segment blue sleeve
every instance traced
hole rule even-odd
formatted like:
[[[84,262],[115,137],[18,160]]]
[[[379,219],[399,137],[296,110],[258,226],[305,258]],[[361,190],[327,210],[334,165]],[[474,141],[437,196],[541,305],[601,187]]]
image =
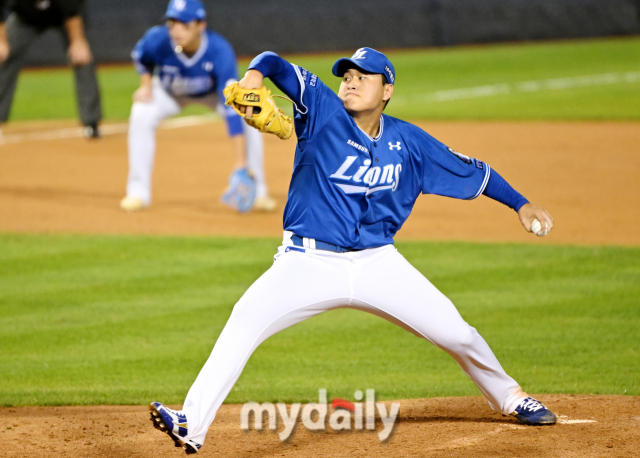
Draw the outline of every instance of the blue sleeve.
[[[491,172],[489,165],[479,160],[465,156],[448,147],[422,131],[424,135],[420,139],[423,152],[422,194],[432,194],[460,199],[473,200],[483,193],[488,183]]]
[[[491,198],[508,206],[518,212],[522,206],[529,202],[526,198],[519,193],[512,187],[494,170],[492,170],[491,175],[483,194]]]
[[[286,95],[294,102],[295,129],[299,144],[302,150],[307,140],[313,136],[338,109],[343,109],[343,103],[333,91],[329,88],[315,75],[303,68],[288,62],[273,52],[265,52],[256,57],[249,65],[249,69],[254,69],[260,71],[264,77],[268,78]]]
[[[228,135],[232,137],[239,135],[244,134],[244,128],[243,124],[244,122],[242,118],[230,107],[224,107],[225,113],[225,118],[227,126],[227,131]]]
[[[209,38],[214,43],[216,55],[214,64],[211,72],[216,84],[218,97],[223,101],[225,100],[223,90],[227,85],[238,80],[237,60],[232,46],[223,38],[212,34]]]
[[[277,87],[295,103],[297,112],[307,112],[304,102],[304,89],[301,85],[298,76],[298,67],[291,64],[273,52],[264,52],[253,59],[249,66],[249,69],[254,69],[262,73],[265,78],[269,78]]]
[[[151,40],[150,36],[152,35],[153,29],[151,29],[139,40],[131,54],[135,68],[139,74],[152,74],[156,65],[156,60],[153,53],[151,45]]]
[[[212,71],[212,75],[216,84],[216,90],[220,101],[226,100],[223,93],[224,88],[229,84],[238,80],[237,62],[234,50],[230,44],[222,37],[217,35],[211,34],[209,37],[216,50],[216,59]],[[230,107],[225,107],[224,111],[228,135],[233,137],[244,133],[243,122],[242,118]]]

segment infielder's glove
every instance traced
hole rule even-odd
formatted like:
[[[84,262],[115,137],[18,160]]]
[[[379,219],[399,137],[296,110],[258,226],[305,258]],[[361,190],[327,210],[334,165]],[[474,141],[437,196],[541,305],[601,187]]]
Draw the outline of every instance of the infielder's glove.
[[[244,118],[244,113],[240,110],[240,106],[254,106],[253,117],[245,120],[248,124],[262,132],[274,134],[280,138],[286,140],[292,135],[293,129],[291,118],[285,115],[283,111],[277,106],[269,89],[264,84],[261,88],[255,89],[246,89],[239,86],[237,81],[224,88],[223,93],[226,99],[225,105],[230,106],[241,116]]]
[[[250,171],[246,168],[243,168],[234,170],[229,179],[229,186],[221,198],[222,202],[232,208],[242,213],[248,212],[253,206],[256,198],[256,183],[254,178]]]

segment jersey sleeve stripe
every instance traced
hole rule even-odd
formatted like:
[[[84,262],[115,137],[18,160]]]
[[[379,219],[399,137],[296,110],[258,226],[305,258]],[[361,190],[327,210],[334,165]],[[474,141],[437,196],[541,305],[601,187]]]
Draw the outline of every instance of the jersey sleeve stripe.
[[[138,74],[146,74],[150,73],[148,69],[137,60],[134,60],[134,66]]]
[[[486,169],[484,178],[480,188],[476,194],[472,197],[467,200],[473,200],[475,199],[483,193],[488,183],[490,176],[490,174],[491,170],[489,165],[485,163]]]
[[[139,74],[148,73],[150,73],[150,71],[146,66],[141,63],[140,56],[140,52],[136,50],[135,50],[131,52],[131,57],[133,61],[134,66],[136,70]]]
[[[294,102],[296,109],[300,114],[307,114],[308,110],[308,109],[304,104],[303,99],[305,88],[305,83],[304,79],[301,74],[299,67],[297,65],[291,64],[293,67],[300,83],[301,88],[300,99],[300,103],[302,107],[303,107],[305,111],[301,111],[298,107],[298,103]]]

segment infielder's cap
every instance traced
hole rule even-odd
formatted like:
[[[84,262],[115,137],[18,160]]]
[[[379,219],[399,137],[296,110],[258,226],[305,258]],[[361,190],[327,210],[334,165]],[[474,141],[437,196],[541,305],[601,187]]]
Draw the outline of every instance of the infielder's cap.
[[[206,14],[204,6],[200,0],[171,0],[169,4],[165,15],[165,19],[172,19],[186,23],[196,20],[201,21],[206,18]]]
[[[383,74],[389,84],[394,84],[395,80],[395,70],[391,62],[383,53],[368,47],[364,47],[357,50],[351,58],[341,58],[333,65],[332,72],[335,76],[342,77],[349,68],[356,68],[370,73]]]

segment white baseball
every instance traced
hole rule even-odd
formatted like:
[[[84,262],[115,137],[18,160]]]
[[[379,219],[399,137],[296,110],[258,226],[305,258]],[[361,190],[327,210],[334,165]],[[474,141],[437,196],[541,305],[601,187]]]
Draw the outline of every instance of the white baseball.
[[[540,237],[547,235],[547,229],[546,226],[544,230],[542,230],[541,222],[536,219],[534,219],[531,225],[531,231],[536,235]],[[547,224],[545,221],[545,225]]]

